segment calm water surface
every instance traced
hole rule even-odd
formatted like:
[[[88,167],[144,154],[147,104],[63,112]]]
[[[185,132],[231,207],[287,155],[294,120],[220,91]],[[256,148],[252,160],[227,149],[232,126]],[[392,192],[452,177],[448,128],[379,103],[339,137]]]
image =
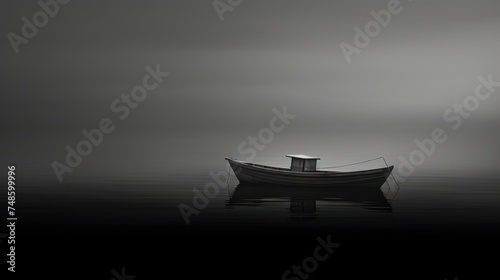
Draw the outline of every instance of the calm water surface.
[[[118,176],[75,177],[64,185],[25,185],[18,192],[20,254],[26,261],[43,267],[56,257],[63,265],[82,264],[90,275],[121,265],[128,267],[137,277],[161,274],[163,262],[182,270],[186,277],[200,278],[204,271],[215,271],[221,279],[232,278],[235,274],[245,270],[245,276],[266,279],[280,279],[283,272],[310,255],[317,244],[316,238],[331,235],[332,240],[342,245],[325,264],[321,264],[311,279],[356,279],[370,275],[396,278],[387,272],[395,267],[406,270],[405,278],[443,279],[460,275],[464,278],[481,273],[489,274],[492,262],[484,253],[499,247],[497,239],[500,233],[500,199],[499,178],[491,175],[455,174],[426,166],[397,186],[390,179],[382,188],[373,190],[290,190],[286,188],[273,189],[268,186],[241,186],[233,175],[229,181],[199,214],[190,216],[190,224],[186,225],[178,207],[181,202],[192,206],[193,188],[201,188],[212,180],[208,172],[224,170],[223,154],[209,156],[200,164],[177,166],[177,172],[167,173],[128,172]],[[73,256],[76,251],[79,256],[87,256],[83,264],[75,258],[64,259],[64,254]]]

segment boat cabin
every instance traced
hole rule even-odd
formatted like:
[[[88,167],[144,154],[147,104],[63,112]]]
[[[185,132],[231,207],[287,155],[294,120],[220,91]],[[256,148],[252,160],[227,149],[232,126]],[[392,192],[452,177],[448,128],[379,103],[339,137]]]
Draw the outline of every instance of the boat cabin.
[[[305,155],[286,155],[286,157],[290,157],[292,160],[290,169],[291,171],[306,172],[316,171],[316,162],[321,158],[317,157],[313,157]]]

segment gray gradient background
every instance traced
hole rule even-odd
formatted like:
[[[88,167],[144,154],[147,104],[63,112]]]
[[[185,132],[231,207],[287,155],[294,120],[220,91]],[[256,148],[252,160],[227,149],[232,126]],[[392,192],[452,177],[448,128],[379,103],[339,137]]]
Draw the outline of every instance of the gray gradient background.
[[[79,179],[89,180],[109,176],[158,176],[163,179],[170,174],[181,174],[186,166],[194,168],[210,165],[216,170],[224,166],[223,156],[238,156],[237,145],[269,124],[273,107],[288,106],[288,111],[299,116],[255,159],[280,164],[288,164],[283,153],[310,153],[325,158],[324,164],[338,164],[385,155],[392,164],[396,164],[398,155],[407,156],[415,147],[413,139],[428,137],[434,127],[444,127],[449,133],[449,140],[438,148],[421,169],[431,172],[439,165],[439,173],[458,174],[466,170],[478,175],[495,173],[499,165],[500,90],[494,94],[455,132],[442,119],[443,112],[472,93],[478,83],[477,77],[492,73],[495,80],[500,80],[500,1],[402,1],[403,9],[379,35],[348,65],[339,47],[340,42],[353,43],[354,26],[362,27],[372,18],[368,12],[385,8],[388,1],[247,1],[225,14],[225,20],[221,23],[210,1],[71,1],[26,45],[21,45],[19,54],[14,54],[6,36],[8,32],[20,33],[22,16],[30,17],[40,8],[35,1],[3,1],[1,33],[5,36],[0,45],[2,55],[1,164],[17,163],[26,183],[58,182],[49,163],[55,160],[64,162],[66,144],[74,147],[83,137],[80,130],[95,128],[102,117],[111,117],[117,127],[70,176],[65,175],[66,182]],[[146,65],[157,65],[172,74],[125,120],[119,121],[109,107],[111,102],[141,82]]]
[[[493,74],[494,81],[500,81],[500,1],[402,1],[403,9],[349,65],[338,45],[353,42],[355,26],[363,27],[372,18],[369,11],[385,9],[388,1],[283,1],[245,0],[221,22],[210,0],[146,1],[71,1],[15,55],[6,36],[10,32],[20,33],[22,16],[30,17],[40,9],[35,1],[2,1],[1,50],[2,84],[0,149],[1,185],[6,186],[7,164],[16,164],[16,198],[18,275],[36,272],[50,273],[51,278],[111,279],[111,270],[126,267],[127,274],[144,280],[180,272],[185,279],[280,279],[284,271],[313,253],[317,237],[330,235],[343,245],[307,279],[488,279],[497,274],[498,259],[485,252],[499,252],[500,175],[500,88],[454,132],[442,118],[443,112],[473,93],[479,77]],[[317,211],[297,217],[290,211],[292,198],[285,194],[270,197],[257,193],[241,205],[226,204],[237,183],[235,179],[198,215],[193,214],[187,226],[177,206],[181,203],[193,205],[193,188],[201,189],[212,180],[208,172],[226,169],[225,157],[247,158],[237,152],[239,144],[269,125],[273,109],[284,107],[297,116],[253,161],[288,166],[287,153],[303,153],[322,157],[319,167],[338,165],[384,156],[390,164],[398,165],[398,155],[406,158],[416,147],[414,140],[429,137],[433,128],[442,127],[449,137],[401,186],[391,205],[391,211],[380,211],[373,202],[384,199],[368,199],[357,188],[353,193],[363,196],[362,204],[343,193],[337,195],[321,194],[331,201],[317,200]],[[83,138],[81,130],[96,128],[103,117],[111,117],[117,128],[60,184],[50,165],[53,161],[65,162],[65,145],[73,147]],[[147,65],[157,65],[172,74],[122,122],[110,109],[111,102],[141,83]],[[4,259],[8,243],[1,241],[0,250]],[[5,187],[0,193],[0,201],[7,202]],[[3,207],[0,219],[8,214]]]

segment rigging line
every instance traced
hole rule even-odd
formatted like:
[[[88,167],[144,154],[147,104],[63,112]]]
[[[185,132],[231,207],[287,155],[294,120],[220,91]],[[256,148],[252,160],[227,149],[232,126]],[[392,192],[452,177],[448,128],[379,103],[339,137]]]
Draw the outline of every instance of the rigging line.
[[[227,172],[228,176],[227,174],[228,177],[226,181],[226,185],[229,199],[231,196],[230,197],[229,183],[231,175],[231,168],[229,163],[225,166],[227,166],[226,170],[229,172]]]
[[[318,169],[326,169],[342,167],[355,165],[372,161],[380,159],[383,159],[387,169],[389,169],[389,167],[384,157],[379,157],[377,158],[376,158],[360,162],[344,165],[329,167],[321,167]],[[400,189],[400,187],[392,172],[390,172],[390,175],[395,183],[397,187],[396,193],[395,193],[394,197],[396,196]],[[388,185],[390,191],[391,188],[388,181],[386,180],[385,184],[386,182]]]
[[[400,187],[392,172],[390,172],[390,174],[396,184],[398,188],[397,192],[396,193],[399,191]],[[385,158],[382,157],[384,161],[384,164],[385,162],[387,168],[389,169],[387,162],[386,162]]]
[[[383,157],[379,157],[377,158],[376,158],[360,162],[344,165],[328,167],[320,167],[320,169],[326,169],[342,167],[355,165],[368,162],[380,159],[382,158],[383,160]]]

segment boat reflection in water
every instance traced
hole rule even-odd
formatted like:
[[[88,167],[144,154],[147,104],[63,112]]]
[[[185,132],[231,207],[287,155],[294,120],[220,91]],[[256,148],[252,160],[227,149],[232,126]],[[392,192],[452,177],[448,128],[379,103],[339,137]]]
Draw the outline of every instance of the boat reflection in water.
[[[342,207],[346,206],[386,212],[392,212],[391,203],[392,199],[387,199],[381,188],[384,184],[386,180],[378,180],[373,182],[355,183],[347,185],[337,186],[289,186],[240,183],[234,190],[230,197],[226,202],[226,206],[240,206],[259,205],[267,203],[289,201],[291,216],[292,218],[315,217],[317,208],[325,203],[331,206],[337,204]]]

